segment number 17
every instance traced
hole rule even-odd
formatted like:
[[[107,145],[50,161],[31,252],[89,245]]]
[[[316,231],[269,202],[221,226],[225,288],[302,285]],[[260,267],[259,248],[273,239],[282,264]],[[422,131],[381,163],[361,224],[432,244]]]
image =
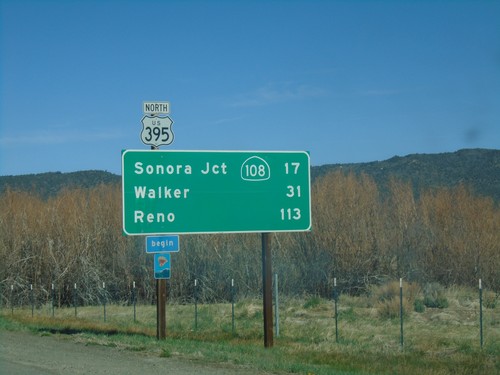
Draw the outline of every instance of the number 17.
[[[293,168],[293,174],[297,174],[298,173],[298,169],[300,165],[300,163],[298,162],[294,162],[288,163],[289,162],[285,163],[285,173],[288,174],[290,173]],[[290,163],[291,165],[291,166],[289,165]]]

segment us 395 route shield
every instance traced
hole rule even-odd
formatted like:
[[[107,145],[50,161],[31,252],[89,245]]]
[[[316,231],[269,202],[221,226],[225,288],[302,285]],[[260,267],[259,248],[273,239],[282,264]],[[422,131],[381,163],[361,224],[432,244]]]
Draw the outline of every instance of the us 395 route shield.
[[[141,133],[141,141],[145,144],[157,147],[161,145],[170,145],[174,139],[174,135],[172,129],[173,122],[168,116],[162,117],[154,115],[147,115],[142,118],[141,122],[143,127]]]
[[[197,233],[307,231],[311,229],[310,158],[308,152],[282,151],[201,151],[123,150],[122,158],[123,233],[127,235]]]

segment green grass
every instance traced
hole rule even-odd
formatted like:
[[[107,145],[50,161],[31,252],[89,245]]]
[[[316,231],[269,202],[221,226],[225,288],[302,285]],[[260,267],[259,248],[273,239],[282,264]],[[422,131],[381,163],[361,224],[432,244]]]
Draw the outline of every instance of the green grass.
[[[479,310],[473,294],[467,297],[466,292],[454,290],[448,296],[449,308],[427,308],[422,312],[409,312],[404,319],[404,348],[400,346],[400,319],[381,317],[376,305],[370,304],[365,298],[342,296],[338,304],[339,342],[336,342],[332,302],[313,297],[302,299],[286,299],[280,303],[280,337],[274,337],[274,347],[267,350],[263,346],[262,300],[241,300],[235,306],[235,332],[231,331],[231,304],[198,304],[198,328],[194,328],[194,306],[174,304],[167,305],[167,340],[156,341],[156,306],[137,306],[137,321],[133,322],[133,311],[131,307],[107,305],[107,322],[103,321],[102,307],[79,307],[76,318],[73,309],[57,309],[53,318],[48,308],[37,309],[33,318],[30,309],[1,310],[0,329],[28,329],[39,334],[71,334],[74,339],[90,345],[104,345],[139,352],[143,351],[162,357],[181,357],[199,361],[231,363],[264,371],[306,374],[425,374],[433,375],[448,374],[500,374],[500,309],[484,309],[484,347],[480,349],[479,334]]]

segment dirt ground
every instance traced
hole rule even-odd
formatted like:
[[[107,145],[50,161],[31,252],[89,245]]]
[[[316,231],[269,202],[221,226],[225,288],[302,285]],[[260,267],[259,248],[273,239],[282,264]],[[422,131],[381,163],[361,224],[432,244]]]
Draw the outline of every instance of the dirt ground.
[[[99,346],[88,346],[60,336],[43,336],[22,332],[2,331],[0,333],[0,375],[78,375],[82,374],[103,375],[155,375],[159,374],[192,375],[228,375],[236,374],[240,375],[260,374],[255,370],[227,365],[204,364],[177,358],[163,358],[146,354]]]

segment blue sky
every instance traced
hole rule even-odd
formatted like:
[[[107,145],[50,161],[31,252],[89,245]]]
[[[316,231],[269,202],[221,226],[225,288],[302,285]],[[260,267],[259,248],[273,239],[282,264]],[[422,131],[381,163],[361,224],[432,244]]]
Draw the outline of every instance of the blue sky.
[[[312,165],[374,161],[415,153],[451,152],[463,148],[500,148],[500,1],[167,1],[48,1],[0,0],[0,176],[58,171],[65,172],[99,169],[121,174],[121,149],[148,149],[140,140],[143,101],[170,101],[175,142],[164,149],[191,150],[310,150]]]

